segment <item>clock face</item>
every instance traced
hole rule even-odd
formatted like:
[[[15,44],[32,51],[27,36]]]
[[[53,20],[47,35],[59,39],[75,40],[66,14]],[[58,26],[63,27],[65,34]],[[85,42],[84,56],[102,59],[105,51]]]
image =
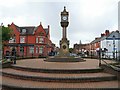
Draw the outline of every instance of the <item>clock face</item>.
[[[67,20],[67,16],[63,16],[62,18],[63,20]]]

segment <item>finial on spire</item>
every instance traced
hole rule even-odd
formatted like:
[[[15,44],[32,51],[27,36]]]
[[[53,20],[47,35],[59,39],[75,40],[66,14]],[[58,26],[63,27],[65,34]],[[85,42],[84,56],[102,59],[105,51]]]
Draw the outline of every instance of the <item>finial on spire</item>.
[[[66,9],[65,5],[64,8],[65,9]]]
[[[64,11],[66,11],[66,6],[64,6]]]

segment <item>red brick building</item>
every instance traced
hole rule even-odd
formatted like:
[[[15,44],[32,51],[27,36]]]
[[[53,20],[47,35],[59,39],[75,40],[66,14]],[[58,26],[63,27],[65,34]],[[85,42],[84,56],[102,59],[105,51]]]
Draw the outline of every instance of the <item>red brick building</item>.
[[[101,37],[96,37],[95,40],[93,40],[90,44],[91,49],[91,53],[93,56],[97,56],[97,49],[98,51],[101,47],[100,46],[101,38],[104,36],[108,36],[110,34],[109,30],[105,30],[105,32],[103,33],[101,33]]]
[[[105,30],[105,32],[101,34],[101,36],[100,37],[96,37],[92,42],[85,44],[80,44],[82,43],[78,44],[74,44],[74,48],[73,46],[74,50],[74,52],[77,53],[83,51],[88,51],[89,53],[89,55],[96,56],[97,56],[97,49],[98,51],[101,47],[100,46],[101,38],[104,36],[108,36],[110,34],[109,30]]]
[[[24,57],[28,57],[35,56],[33,57],[43,56],[47,56],[50,51],[51,53],[51,50],[55,47],[52,47],[52,43],[50,39],[50,29],[49,24],[47,28],[43,28],[42,24],[40,22],[40,25],[36,27],[34,26],[30,26],[20,27],[16,25],[13,23],[10,25],[7,26],[13,30],[13,36],[6,45],[4,49],[4,54],[5,56],[7,52],[11,52],[14,47],[16,50],[16,55]]]

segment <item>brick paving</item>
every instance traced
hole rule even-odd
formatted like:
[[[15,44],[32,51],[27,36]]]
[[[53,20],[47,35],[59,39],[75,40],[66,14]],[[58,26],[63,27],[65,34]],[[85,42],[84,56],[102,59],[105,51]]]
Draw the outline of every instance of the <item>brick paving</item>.
[[[42,73],[38,72],[40,73],[36,72],[32,72],[17,70],[9,68],[1,70],[6,73],[14,74],[18,75],[27,76],[32,76],[36,77],[34,76],[41,77],[45,77],[58,78],[78,78],[82,77],[80,78],[85,77],[106,77],[115,76],[107,73],[102,72],[96,73],[87,73],[73,74],[64,74],[50,73]]]
[[[3,82],[1,83],[6,84],[12,86],[22,87],[31,88],[118,88],[118,82],[116,81],[109,81],[99,82],[95,82],[81,83],[57,83],[55,82],[56,83],[52,82],[48,83],[50,82],[41,82],[29,81],[25,80],[15,79],[12,78],[12,79],[8,77],[4,77],[3,75]]]
[[[19,87],[28,88],[117,88],[119,87],[118,82],[117,80],[108,81],[94,82],[84,82],[74,83],[68,82],[70,83],[54,82],[43,82],[45,81],[40,82],[29,80],[25,80],[12,78],[4,76],[0,76],[1,81],[0,84],[2,83],[4,85]],[[93,59],[86,59],[86,61],[84,62],[70,62],[72,63],[66,62],[67,63],[59,62],[46,62],[42,60],[44,59],[29,59],[25,60],[21,60],[17,61],[17,64],[13,66],[27,67],[28,68],[46,69],[53,69],[60,70],[58,69],[68,70],[85,69],[94,69],[99,68],[99,60]],[[108,77],[113,75],[105,73],[104,72],[90,73],[85,73],[73,74],[57,73],[49,73],[33,72],[17,70],[10,68],[5,68],[7,69],[3,69],[3,71],[4,72],[13,74],[33,76],[50,77],[58,78],[59,77],[64,78],[69,77],[73,78],[78,77],[102,77],[106,76]],[[109,63],[113,62],[111,61],[105,60]],[[2,70],[0,70],[1,73],[2,71]]]
[[[81,68],[85,69],[86,67],[86,69],[93,68],[99,68],[99,60],[93,59],[86,59],[86,61],[84,62],[69,62],[71,63],[67,62],[66,63],[64,62],[46,62],[42,60],[44,59],[29,59],[25,60],[21,60],[17,61],[16,67],[17,66],[19,66],[31,68],[32,67],[33,68],[37,68],[52,69],[71,69],[69,70],[74,69],[83,69]],[[114,61],[105,60],[109,63],[113,62]],[[102,63],[104,63],[103,61]]]

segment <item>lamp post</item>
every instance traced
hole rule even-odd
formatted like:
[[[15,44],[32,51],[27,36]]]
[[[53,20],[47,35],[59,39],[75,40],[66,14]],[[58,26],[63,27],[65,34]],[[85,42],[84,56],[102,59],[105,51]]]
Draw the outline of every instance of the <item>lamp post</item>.
[[[14,64],[16,64],[16,51],[15,46],[14,47]],[[15,45],[16,41],[15,38],[16,40],[15,35],[15,33],[13,37],[14,43],[14,45]]]
[[[16,64],[16,49],[14,47],[14,64]]]
[[[113,58],[115,61],[115,35],[113,35]]]
[[[99,66],[101,66],[101,57],[102,49],[100,48],[98,52],[99,56]]]

